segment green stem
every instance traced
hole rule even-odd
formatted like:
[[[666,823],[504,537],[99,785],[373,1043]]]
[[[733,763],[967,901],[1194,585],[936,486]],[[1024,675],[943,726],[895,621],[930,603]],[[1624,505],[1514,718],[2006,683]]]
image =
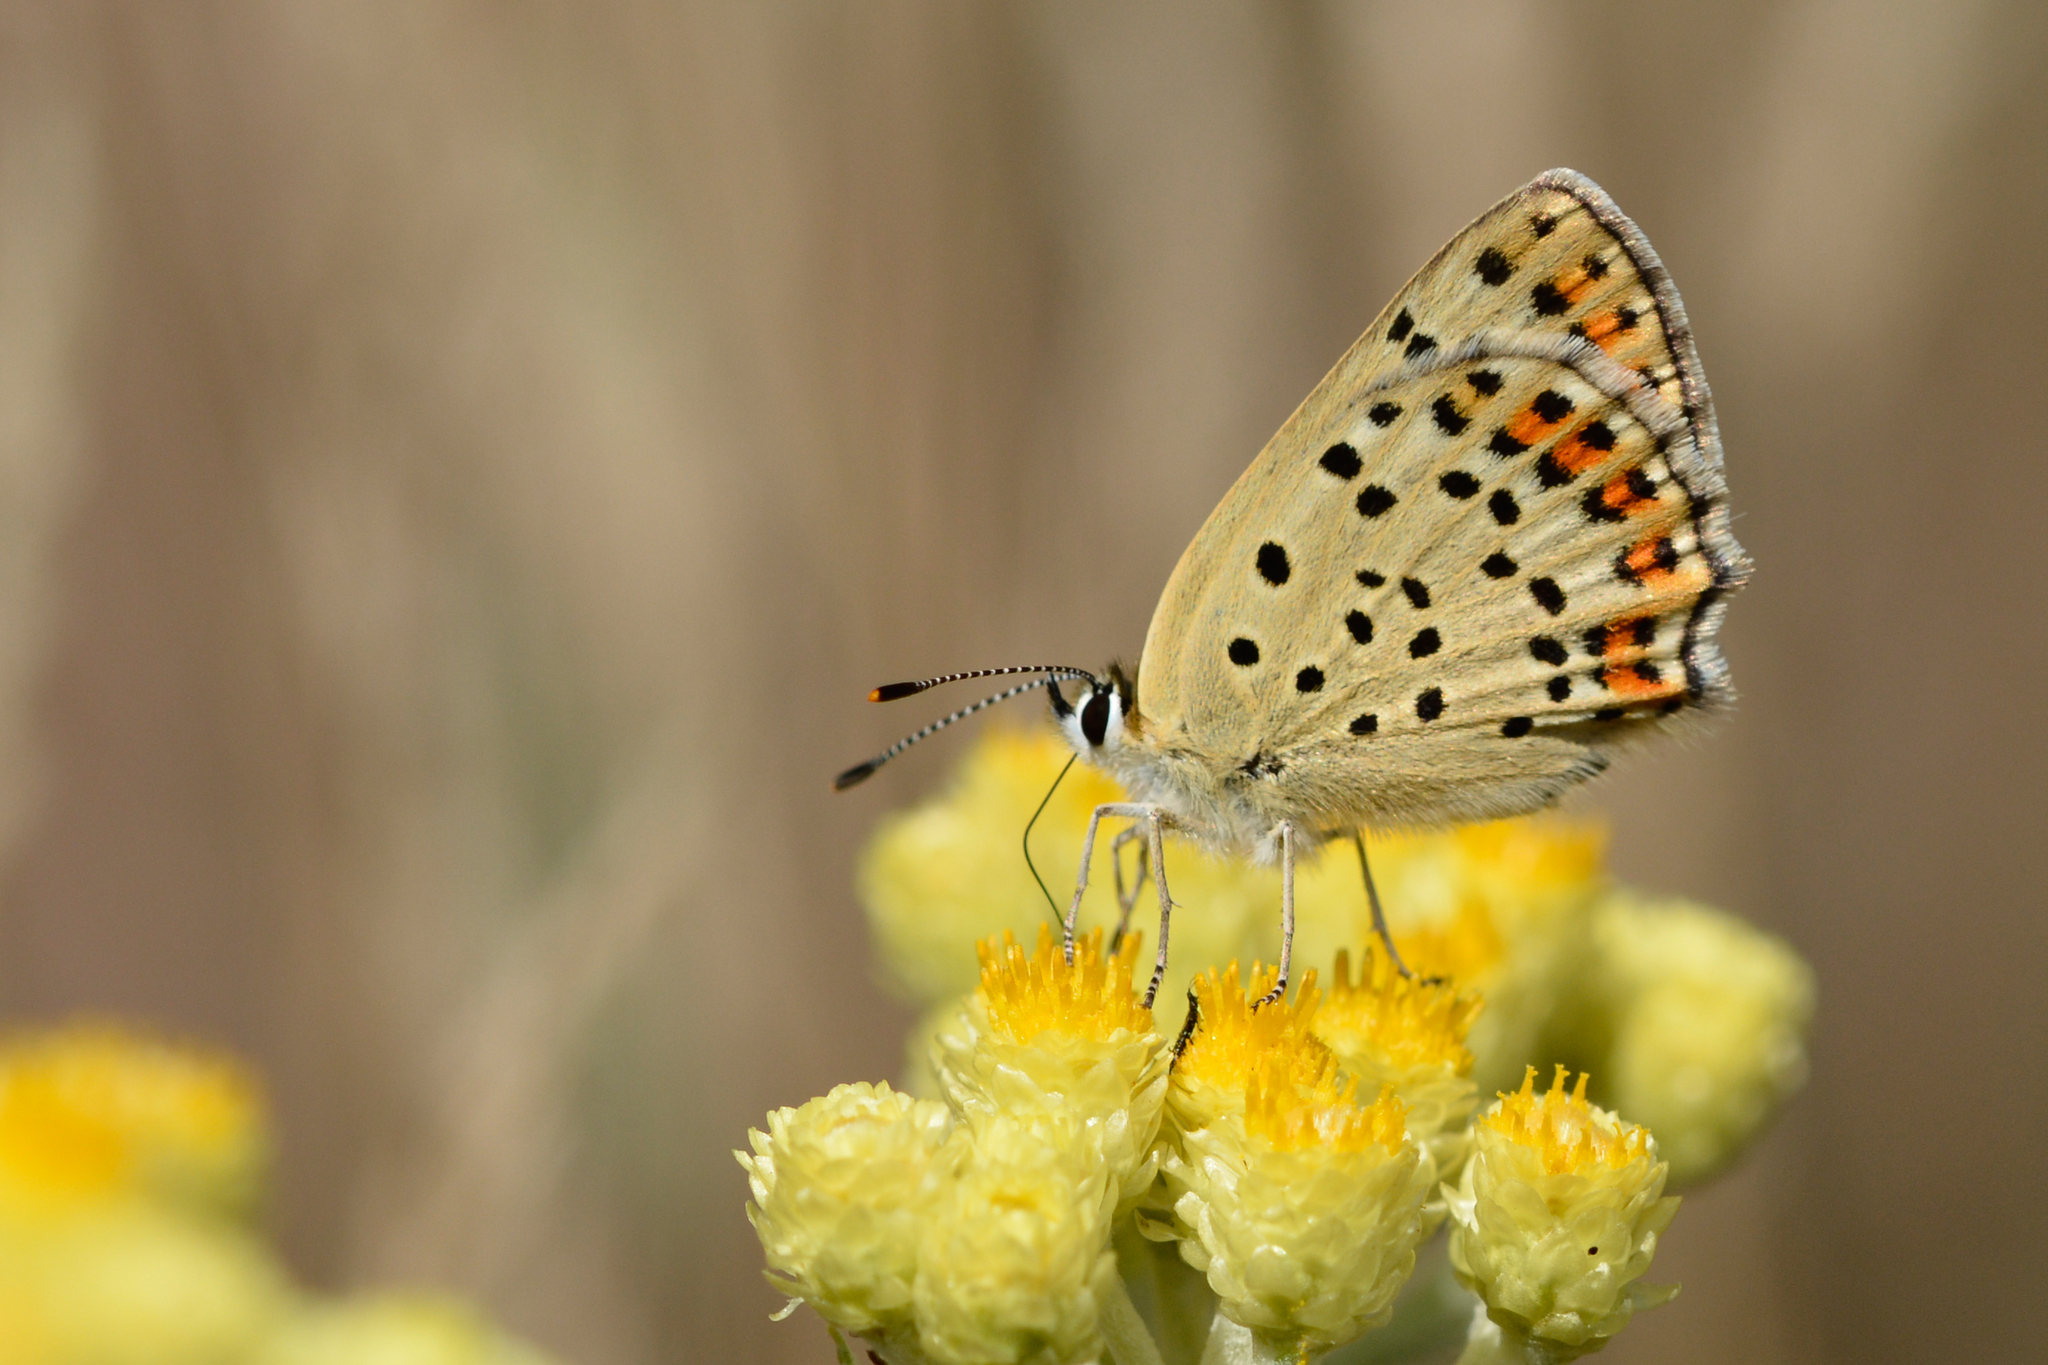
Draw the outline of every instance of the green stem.
[[[1207,1346],[1201,1359],[1201,1365],[1309,1365],[1316,1359],[1296,1339],[1257,1333],[1229,1319],[1219,1307],[1209,1331]]]
[[[1133,1303],[1122,1278],[1113,1267],[1097,1281],[1096,1292],[1100,1309],[1098,1327],[1115,1365],[1164,1365],[1160,1352]]]

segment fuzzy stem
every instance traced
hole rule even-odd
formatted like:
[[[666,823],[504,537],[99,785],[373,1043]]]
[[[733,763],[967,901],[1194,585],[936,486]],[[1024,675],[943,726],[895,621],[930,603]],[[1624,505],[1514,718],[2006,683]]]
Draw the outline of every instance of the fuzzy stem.
[[[1115,1365],[1164,1365],[1160,1352],[1131,1299],[1123,1279],[1113,1265],[1096,1282],[1096,1297],[1100,1307],[1098,1327]]]

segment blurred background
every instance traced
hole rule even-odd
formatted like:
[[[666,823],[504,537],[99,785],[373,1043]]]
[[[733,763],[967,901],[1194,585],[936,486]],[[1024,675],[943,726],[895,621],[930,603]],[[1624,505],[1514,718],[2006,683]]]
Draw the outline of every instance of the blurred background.
[[[934,787],[958,751],[934,744],[867,789],[833,798],[826,778],[923,718],[861,703],[874,682],[952,667],[1134,655],[1172,561],[1234,476],[1403,279],[1470,217],[1548,166],[1587,171],[1644,226],[1683,289],[1718,398],[1742,537],[1759,566],[1725,633],[1744,708],[1711,740],[1635,760],[1581,803],[1612,814],[1622,875],[1734,908],[1795,942],[1821,974],[1811,1088],[1743,1169],[1690,1197],[1652,1276],[1686,1288],[1614,1347],[1629,1362],[2020,1359],[2048,1337],[2044,960],[2044,611],[2042,323],[2048,287],[2048,11],[2029,0],[1189,5],[1102,3],[14,3],[0,25],[0,1023],[113,1012],[236,1048],[259,1066],[280,1112],[276,1228],[300,1277],[327,1288],[406,1281],[460,1290],[578,1365],[832,1358],[815,1322],[775,1325],[731,1150],[767,1108],[896,1070],[907,1012],[875,986],[849,866],[876,816]]]

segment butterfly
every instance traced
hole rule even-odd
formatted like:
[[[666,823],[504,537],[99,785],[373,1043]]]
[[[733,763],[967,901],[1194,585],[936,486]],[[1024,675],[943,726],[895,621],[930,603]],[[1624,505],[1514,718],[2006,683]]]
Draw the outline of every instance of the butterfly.
[[[1329,840],[1373,827],[1427,825],[1531,813],[1607,767],[1614,751],[1728,705],[1733,691],[1715,633],[1750,564],[1731,531],[1714,409],[1679,295],[1645,236],[1588,177],[1561,168],[1542,175],[1476,218],[1411,279],[1255,458],[1200,529],[1171,574],[1152,618],[1135,676],[1051,665],[982,670],[875,689],[873,700],[893,700],[960,677],[1039,675],[933,724],[835,782],[850,787],[916,740],[998,701],[1041,686],[1078,757],[1107,769],[1133,798],[1093,812],[1066,929],[1070,941],[1101,820],[1130,820],[1117,842],[1141,836],[1162,912],[1154,992],[1165,967],[1169,910],[1161,833],[1173,829],[1213,848],[1282,865],[1282,991],[1292,944],[1294,860]],[[1386,933],[1366,865],[1376,927]]]

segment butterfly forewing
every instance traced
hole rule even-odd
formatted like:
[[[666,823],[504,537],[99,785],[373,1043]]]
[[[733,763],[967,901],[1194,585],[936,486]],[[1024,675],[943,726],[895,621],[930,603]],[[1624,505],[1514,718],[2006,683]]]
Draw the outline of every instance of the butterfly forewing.
[[[1483,216],[1422,271],[1239,480],[1183,556],[1156,611],[1139,674],[1139,711],[1159,744],[1204,749],[1206,761],[1265,774],[1293,803],[1339,824],[1364,818],[1421,821],[1528,810],[1603,765],[1608,743],[1725,696],[1725,673],[1712,639],[1719,596],[1739,583],[1745,564],[1727,528],[1710,408],[1672,291],[1639,235],[1587,181],[1553,172]]]

